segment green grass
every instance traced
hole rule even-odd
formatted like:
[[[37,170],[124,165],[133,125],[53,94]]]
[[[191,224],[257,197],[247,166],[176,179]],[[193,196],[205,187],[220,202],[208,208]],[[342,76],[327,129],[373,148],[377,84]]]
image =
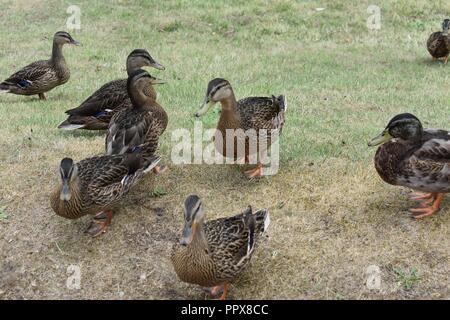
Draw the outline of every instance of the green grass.
[[[373,169],[374,149],[367,148],[367,141],[383,129],[391,117],[402,112],[411,112],[420,118],[425,126],[448,129],[450,92],[448,88],[450,67],[431,60],[425,46],[428,35],[439,28],[449,6],[443,1],[377,1],[382,13],[381,30],[371,33],[366,26],[368,0],[355,5],[346,1],[243,0],[223,1],[113,1],[108,4],[80,0],[82,31],[71,33],[84,47],[64,47],[64,53],[71,70],[71,79],[67,84],[48,93],[48,101],[42,102],[34,98],[1,94],[0,99],[0,202],[8,207],[9,217],[3,221],[0,236],[0,260],[13,266],[11,270],[25,270],[25,274],[4,290],[3,296],[11,298],[204,298],[198,288],[178,282],[168,259],[171,244],[181,233],[181,205],[187,194],[196,193],[203,197],[209,219],[238,212],[250,204],[255,208],[268,207],[271,211],[270,240],[260,247],[251,268],[232,288],[231,298],[322,298],[326,299],[429,298],[448,298],[449,251],[448,237],[450,225],[447,205],[435,216],[420,222],[408,218],[405,190],[384,184]],[[107,81],[125,77],[125,57],[135,48],[146,48],[156,60],[166,66],[166,71],[148,70],[169,83],[157,87],[159,102],[169,113],[169,125],[160,142],[160,153],[169,170],[161,176],[148,179],[124,200],[110,229],[101,239],[93,241],[82,233],[90,219],[70,221],[55,217],[48,204],[48,196],[58,178],[57,169],[60,159],[68,155],[77,160],[103,152],[104,133],[57,131],[56,126],[65,118],[64,111],[78,105],[91,93]],[[255,95],[286,94],[288,101],[288,114],[280,145],[280,172],[276,176],[250,182],[243,177],[239,168],[227,166],[175,166],[170,163],[171,132],[178,128],[193,129],[195,112],[203,101],[207,83],[217,76],[230,81],[238,98]],[[65,26],[69,1],[45,1],[5,0],[0,13],[0,79],[5,78],[19,67],[50,55],[52,34]],[[383,280],[380,292],[365,288],[364,270],[373,263],[383,268],[414,264],[420,272],[420,280],[398,287],[398,276],[393,273]],[[82,264],[83,279],[82,290],[70,291],[64,287],[67,265]],[[215,127],[218,117],[217,112],[211,112],[201,119],[205,128]],[[154,208],[165,208],[163,216],[152,213]],[[35,289],[25,284],[32,281],[38,282]],[[148,274],[145,281],[139,280],[142,273]]]

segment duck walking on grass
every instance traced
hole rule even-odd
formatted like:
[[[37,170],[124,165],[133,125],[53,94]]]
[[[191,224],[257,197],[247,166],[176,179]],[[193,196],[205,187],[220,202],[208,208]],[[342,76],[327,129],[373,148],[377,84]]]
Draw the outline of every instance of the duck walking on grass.
[[[152,169],[158,164],[160,158],[156,156],[145,161],[140,152],[128,152],[123,155],[107,156],[98,156],[86,159],[76,163],[70,158],[64,158],[60,165],[60,182],[50,198],[51,207],[57,215],[70,219],[76,219],[88,214],[95,215],[93,220],[86,232],[94,237],[104,233],[111,222],[113,206],[135,185]]]
[[[203,115],[216,103],[221,102],[221,114],[218,122],[217,129],[222,134],[222,139],[215,139],[216,149],[225,157],[234,157],[235,162],[240,156],[238,153],[238,145],[242,143],[245,147],[245,163],[249,163],[250,154],[249,137],[245,137],[245,141],[241,141],[237,134],[234,139],[234,150],[227,150],[227,131],[232,130],[238,133],[240,128],[245,132],[255,131],[254,132],[257,145],[254,152],[262,152],[263,147],[268,148],[273,141],[272,137],[273,131],[281,134],[285,121],[285,113],[287,109],[286,101],[284,95],[267,97],[250,97],[237,101],[230,83],[226,79],[216,78],[209,82],[204,102],[200,109],[195,115],[197,118]],[[263,167],[259,160],[255,168],[244,172],[250,178],[261,177],[263,174]],[[263,130],[267,133],[265,142],[263,144],[261,138]]]
[[[433,58],[433,60],[440,59],[444,59],[444,63],[447,64],[450,51],[450,40],[449,36],[450,20],[446,18],[442,23],[442,31],[435,32],[431,34],[427,42],[427,48],[429,52]]]
[[[53,40],[53,48],[50,60],[41,60],[28,65],[12,75],[7,79],[0,83],[0,93],[11,93],[19,95],[38,95],[40,100],[46,100],[45,93],[60,85],[64,84],[70,79],[70,71],[63,55],[62,48],[65,44],[69,44],[78,46],[80,43],[74,40],[68,32],[60,31],[55,33]]]
[[[106,130],[112,117],[119,111],[132,105],[127,91],[127,79],[119,79],[107,83],[97,90],[78,107],[66,111],[68,118],[58,126],[58,128],[68,130],[80,129],[95,130]],[[132,74],[143,67],[147,66],[162,70],[166,68],[154,60],[147,50],[141,49],[136,49],[129,54],[126,64],[126,68],[128,76]],[[156,93],[152,86],[148,86],[144,92],[147,96],[156,101]]]
[[[242,213],[234,216],[205,222],[205,215],[200,197],[192,195],[185,200],[183,208],[184,212],[184,225],[181,240],[173,246],[171,258],[175,271],[181,281],[202,286],[213,296],[218,295],[222,289],[223,293],[219,299],[223,300],[226,298],[230,282],[232,282],[248,267],[255,249],[260,241],[262,235],[267,229],[270,222],[268,210],[264,209],[253,212],[250,206]]]
[[[168,116],[164,109],[151,97],[145,93],[155,84],[161,84],[165,82],[152,76],[142,69],[131,74],[127,82],[127,89],[131,102],[131,106],[120,110],[114,115],[110,122],[105,142],[107,155],[122,154],[131,149],[138,148],[143,152],[144,158],[153,156],[157,150],[159,138],[166,129],[168,122]],[[166,166],[155,166],[154,172],[159,173],[165,170]]]
[[[444,130],[430,129],[424,129],[419,119],[412,114],[404,113],[393,117],[382,133],[369,142],[369,146],[381,145],[378,149],[375,156],[375,167],[380,176],[385,182],[394,185],[404,186],[423,193],[412,193],[410,198],[415,201],[419,201],[418,207],[409,209],[415,219],[419,219],[433,214],[439,211],[441,203],[446,193],[450,192],[450,133]]]

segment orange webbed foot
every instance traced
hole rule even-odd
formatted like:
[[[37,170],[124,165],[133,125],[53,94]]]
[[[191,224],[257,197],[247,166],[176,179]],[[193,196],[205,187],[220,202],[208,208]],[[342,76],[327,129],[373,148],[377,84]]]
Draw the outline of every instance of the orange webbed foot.
[[[263,170],[262,165],[258,165],[256,168],[245,171],[244,173],[249,179],[258,178],[263,176]]]
[[[415,208],[411,208],[409,211],[413,214],[413,218],[417,219],[421,219],[425,217],[430,216],[439,211],[440,209],[440,205],[443,199],[445,194],[443,193],[438,193],[440,194],[435,194],[432,198],[424,201],[419,204],[419,207]],[[429,203],[432,203],[432,205],[428,206]]]
[[[91,223],[86,231],[90,236],[95,237],[96,237],[106,232],[108,227],[111,223],[112,218],[113,214],[112,211],[107,211],[105,212],[101,212],[94,216],[93,221],[92,219]]]

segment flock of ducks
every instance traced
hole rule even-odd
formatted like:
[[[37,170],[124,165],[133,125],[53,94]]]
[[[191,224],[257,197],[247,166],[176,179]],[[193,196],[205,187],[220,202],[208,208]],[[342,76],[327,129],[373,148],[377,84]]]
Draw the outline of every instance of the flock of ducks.
[[[86,231],[92,236],[98,236],[107,230],[113,216],[112,209],[127,193],[149,173],[159,174],[167,169],[157,154],[159,138],[164,132],[168,123],[168,115],[162,106],[156,101],[157,95],[153,86],[165,82],[150,75],[143,67],[151,67],[161,70],[166,69],[145,50],[138,48],[129,54],[126,63],[128,78],[109,82],[96,91],[78,107],[66,111],[68,118],[57,127],[63,129],[107,130],[105,141],[105,154],[84,159],[76,163],[71,158],[63,158],[60,164],[60,177],[58,185],[50,197],[51,206],[57,215],[70,219],[76,219],[86,215],[94,215],[93,219]],[[250,206],[238,215],[205,222],[205,214],[201,199],[195,195],[191,195],[183,202],[184,226],[180,241],[173,245],[171,259],[176,273],[182,281],[202,286],[213,296],[221,295],[220,299],[226,299],[229,284],[247,268],[256,247],[270,222],[268,210],[262,209],[254,212]],[[450,192],[450,135],[448,131],[423,128],[419,118],[405,112],[394,117],[380,135],[369,142],[369,146],[379,146],[375,156],[375,167],[381,178],[389,184],[408,187],[418,192],[411,194],[411,199],[420,203],[410,210],[414,218],[419,219],[433,214],[439,210],[444,194]],[[263,129],[281,132],[285,121],[286,101],[284,95],[267,97],[250,97],[238,101],[229,82],[225,79],[217,78],[209,82],[203,105],[195,115],[199,117],[206,113],[214,103],[221,103],[221,112],[217,127],[225,142],[226,129]],[[81,45],[66,32],[60,31],[54,35],[51,59],[34,62],[14,74],[0,84],[0,93],[11,93],[21,95],[38,95],[40,99],[46,99],[45,93],[69,81],[70,73],[62,52],[64,44]],[[449,27],[450,20],[444,19],[441,31],[433,33],[427,42],[427,48],[434,59],[444,59],[446,64],[450,51]],[[250,178],[262,177],[262,164],[257,164],[255,168],[244,172]],[[225,143],[221,153],[227,155]],[[246,147],[246,160],[250,156]]]

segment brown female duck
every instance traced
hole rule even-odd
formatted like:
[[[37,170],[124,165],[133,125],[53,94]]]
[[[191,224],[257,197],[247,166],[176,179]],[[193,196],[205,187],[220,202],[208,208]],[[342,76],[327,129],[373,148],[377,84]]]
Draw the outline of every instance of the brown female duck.
[[[228,291],[229,283],[233,281],[248,267],[255,249],[260,241],[261,236],[267,229],[270,222],[268,211],[263,209],[253,213],[250,206],[243,213],[233,216],[205,222],[205,215],[200,197],[192,195],[185,200],[183,208],[184,212],[184,227],[180,241],[174,245],[172,249],[171,260],[175,270],[181,281],[199,285],[206,288],[212,295],[216,295],[223,288],[223,293],[220,299],[225,300]]]
[[[161,84],[165,82],[152,76],[142,69],[136,71],[129,76],[127,83],[127,90],[131,102],[131,106],[127,108],[119,110],[113,117],[110,122],[105,142],[106,148],[106,154],[111,155],[118,154],[122,154],[128,150],[138,148],[143,152],[144,157],[153,156],[158,146],[159,138],[166,129],[168,122],[168,116],[164,109],[152,98],[146,94],[146,90],[154,84]],[[163,171],[166,166],[156,166],[154,172],[157,173]]]
[[[249,158],[255,156],[250,152],[249,143],[249,138],[240,139],[237,133],[234,137],[234,150],[227,150],[227,132],[234,132],[238,133],[240,128],[245,132],[253,132],[257,146],[257,152],[261,153],[263,147],[268,148],[272,142],[274,133],[281,133],[285,120],[286,103],[284,95],[268,97],[250,97],[237,101],[230,83],[226,79],[216,78],[209,82],[204,102],[202,106],[195,116],[199,117],[205,114],[209,110],[211,106],[217,102],[221,102],[221,114],[218,122],[217,129],[221,132],[222,139],[215,139],[216,149],[224,156],[238,160],[238,145],[241,143],[245,144],[245,162],[249,164]],[[259,177],[263,175],[262,164],[258,161],[256,168],[245,172],[249,178]],[[266,141],[262,141],[261,139],[266,136]],[[268,134],[265,136],[261,133]]]
[[[91,224],[86,231],[92,236],[97,236],[105,232],[112,219],[112,207],[137,183],[159,162],[160,158],[155,156],[144,161],[140,152],[128,152],[123,155],[90,157],[75,164],[71,158],[64,158],[60,165],[60,181],[50,198],[51,207],[57,215],[70,219],[76,219],[88,214],[95,215]]]
[[[50,60],[41,60],[28,65],[12,75],[7,79],[0,83],[0,93],[11,93],[19,95],[38,95],[40,100],[46,100],[45,93],[60,85],[66,83],[70,77],[70,72],[62,52],[62,48],[65,44],[80,45],[80,43],[74,40],[68,32],[60,31],[55,33],[53,40],[53,48]]]
[[[119,79],[106,84],[96,91],[82,103],[79,107],[65,111],[69,116],[66,120],[59,125],[58,128],[68,130],[80,129],[95,130],[102,130],[107,129],[110,121],[114,114],[120,110],[129,107],[131,104],[127,90],[127,79]],[[147,50],[141,49],[136,49],[129,54],[126,64],[126,68],[128,76],[145,66],[149,66],[161,70],[166,68],[154,60]],[[156,101],[156,93],[151,85],[145,88],[145,94]]]
[[[411,200],[420,201],[419,207],[410,209],[410,211],[416,220],[431,215],[439,210],[445,193],[450,192],[450,133],[444,130],[424,129],[419,119],[411,114],[405,113],[394,116],[381,134],[369,142],[369,146],[381,145],[378,149],[375,156],[375,167],[381,178],[389,184],[403,186],[425,193],[412,193]]]

